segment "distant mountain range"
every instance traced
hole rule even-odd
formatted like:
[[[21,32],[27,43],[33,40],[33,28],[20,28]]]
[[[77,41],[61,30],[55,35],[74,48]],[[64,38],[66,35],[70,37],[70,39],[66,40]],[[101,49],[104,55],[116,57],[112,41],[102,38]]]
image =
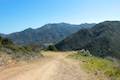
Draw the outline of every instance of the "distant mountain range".
[[[0,36],[5,37],[5,34],[0,33]]]
[[[106,21],[95,25],[93,28],[87,29],[82,29],[78,31],[78,32],[71,35],[66,38],[60,42],[56,44],[56,47],[60,50],[78,50],[85,49],[90,51],[93,55],[100,56],[111,56],[118,57],[120,60],[120,21]]]
[[[47,44],[56,43],[62,40],[68,36],[78,31],[83,28],[90,28],[94,26],[96,24],[89,24],[85,23],[87,24],[75,25],[64,23],[57,23],[55,24],[47,24],[39,28],[35,29],[29,28],[23,31],[10,34],[7,35],[1,34],[3,37],[6,37],[12,40],[14,43],[19,44],[25,44],[23,45],[30,44]]]
[[[98,56],[103,56],[101,57],[108,56],[113,56],[119,58],[120,58],[120,21],[107,21],[97,24],[85,24],[75,25],[71,24],[63,23],[47,24],[39,28],[35,29],[29,28],[23,31],[10,34],[6,35],[4,34],[0,34],[3,38],[4,37],[11,39],[14,43],[19,44],[26,45],[31,44],[44,45],[55,44],[56,48],[59,50],[78,50],[85,49],[90,51],[93,55]]]

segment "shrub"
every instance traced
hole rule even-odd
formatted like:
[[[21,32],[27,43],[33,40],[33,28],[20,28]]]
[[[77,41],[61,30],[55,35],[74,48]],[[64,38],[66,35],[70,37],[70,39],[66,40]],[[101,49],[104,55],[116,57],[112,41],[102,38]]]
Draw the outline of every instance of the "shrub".
[[[90,50],[85,50],[83,49],[77,52],[77,53],[81,55],[82,56],[92,56],[89,51]]]
[[[47,49],[48,50],[53,51],[57,51],[57,48],[53,45],[49,45]]]
[[[0,35],[0,47],[2,42],[2,37]]]
[[[14,43],[10,40],[6,38],[4,38],[1,43],[3,45],[10,45]]]

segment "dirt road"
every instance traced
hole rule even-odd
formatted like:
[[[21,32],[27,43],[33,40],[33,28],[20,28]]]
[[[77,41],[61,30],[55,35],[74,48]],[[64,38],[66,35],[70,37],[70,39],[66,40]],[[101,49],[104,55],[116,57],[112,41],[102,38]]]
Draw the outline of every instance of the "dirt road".
[[[69,59],[66,58],[66,56],[70,53],[66,54],[65,52],[44,52],[45,57],[42,59],[41,59],[36,62],[34,62],[26,64],[22,64],[18,66],[13,66],[15,67],[8,68],[2,71],[0,71],[0,80],[95,80],[94,78],[89,75],[80,68],[80,66],[79,62]]]

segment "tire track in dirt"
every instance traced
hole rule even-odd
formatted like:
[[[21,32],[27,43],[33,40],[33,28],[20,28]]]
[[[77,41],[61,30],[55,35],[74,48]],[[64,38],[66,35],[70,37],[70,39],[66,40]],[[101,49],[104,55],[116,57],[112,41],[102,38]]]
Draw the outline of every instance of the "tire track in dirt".
[[[5,71],[0,72],[0,80],[95,80],[97,79],[93,79],[95,78],[89,75],[80,68],[80,64],[77,62],[73,60],[65,58],[67,57],[65,56],[69,55],[65,52],[46,52],[44,53],[46,58],[44,58],[41,60],[37,62],[21,66],[15,67],[9,69],[3,70]]]

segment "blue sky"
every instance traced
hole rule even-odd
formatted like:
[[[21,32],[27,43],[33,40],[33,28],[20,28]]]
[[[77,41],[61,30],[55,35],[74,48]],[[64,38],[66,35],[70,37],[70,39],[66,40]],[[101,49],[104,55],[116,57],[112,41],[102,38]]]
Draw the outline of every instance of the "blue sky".
[[[29,27],[36,28],[48,23],[56,23],[63,22],[75,24],[86,23],[96,23],[107,20],[120,20],[120,0],[0,0],[0,33],[9,33],[23,30]]]

